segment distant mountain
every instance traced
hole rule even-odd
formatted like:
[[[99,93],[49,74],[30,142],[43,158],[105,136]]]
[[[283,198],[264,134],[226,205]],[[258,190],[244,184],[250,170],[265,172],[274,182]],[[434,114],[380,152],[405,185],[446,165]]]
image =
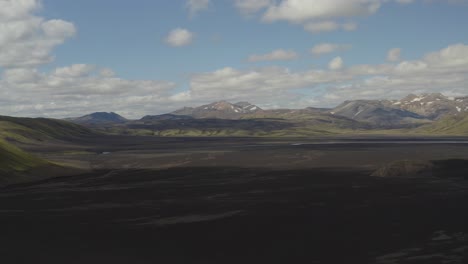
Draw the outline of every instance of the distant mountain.
[[[127,119],[113,112],[107,113],[109,112],[96,112],[91,114],[76,118],[71,118],[65,119],[74,123],[81,124],[93,125],[100,124],[112,124],[124,123],[128,121]]]
[[[342,133],[354,133],[354,131],[365,131],[408,128],[413,129],[417,133],[432,131],[436,133],[442,133],[442,122],[449,122],[453,128],[450,133],[458,133],[460,129],[464,127],[458,120],[458,116],[468,113],[468,97],[450,98],[438,93],[433,94],[409,95],[400,100],[362,100],[346,101],[333,109],[308,107],[301,109],[263,109],[248,102],[231,103],[226,101],[220,101],[196,107],[185,107],[170,113],[158,115],[148,115],[139,120],[130,121],[114,113],[96,113],[71,120],[76,123],[87,125],[112,133],[120,133],[142,135],[269,135],[312,135]],[[227,122],[227,121],[244,121],[247,122]]]
[[[261,108],[255,105],[245,102],[232,103],[225,101],[216,102],[198,107],[193,108],[187,107],[180,109],[170,113],[170,114],[175,115],[179,115],[190,116],[194,118],[206,118],[229,119],[239,119],[243,115],[253,113],[262,110]]]
[[[390,101],[384,100],[358,100],[354,101],[346,101],[332,110],[330,113],[336,115],[347,117],[354,120],[369,123],[386,128],[404,126],[429,122],[426,118],[415,113],[394,107]]]
[[[147,115],[140,119],[140,121],[155,121],[174,120],[180,120],[195,119],[191,116],[187,115],[166,114],[162,114],[160,115]]]
[[[401,109],[412,112],[433,120],[438,119],[444,116],[449,115],[453,115],[464,112],[468,112],[468,97],[452,98],[447,97],[439,93],[433,93],[429,94],[425,94],[417,95],[412,94],[398,101],[394,101],[392,105]]]

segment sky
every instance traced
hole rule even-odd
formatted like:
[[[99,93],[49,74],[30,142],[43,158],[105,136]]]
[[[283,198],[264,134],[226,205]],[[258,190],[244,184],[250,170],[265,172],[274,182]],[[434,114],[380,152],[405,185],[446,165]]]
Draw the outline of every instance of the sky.
[[[410,94],[439,92],[452,97],[468,95],[468,0],[170,0],[0,0],[0,115],[61,118],[79,116],[98,111],[116,112],[128,118],[133,118],[170,112],[185,106],[196,106],[221,100],[233,102],[246,101],[267,109],[274,108],[333,107],[346,100],[363,99],[398,99]]]

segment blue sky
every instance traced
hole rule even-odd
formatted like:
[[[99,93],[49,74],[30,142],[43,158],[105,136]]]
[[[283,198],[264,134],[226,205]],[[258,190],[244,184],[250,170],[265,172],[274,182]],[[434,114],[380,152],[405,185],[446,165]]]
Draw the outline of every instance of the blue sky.
[[[181,0],[164,1],[144,0],[133,1],[113,0],[0,0],[0,47],[0,90],[5,96],[0,101],[0,114],[60,117],[81,115],[93,111],[115,111],[134,118],[147,114],[163,113],[187,105],[196,105],[218,100],[247,100],[264,107],[334,106],[345,99],[399,98],[409,93],[442,92],[450,96],[468,94],[468,35],[465,27],[468,23],[468,1],[386,0]]]

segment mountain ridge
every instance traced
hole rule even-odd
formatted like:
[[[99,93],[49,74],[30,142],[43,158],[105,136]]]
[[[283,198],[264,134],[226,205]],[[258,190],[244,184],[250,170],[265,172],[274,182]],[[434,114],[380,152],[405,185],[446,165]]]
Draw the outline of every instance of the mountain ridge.
[[[125,118],[118,114],[114,112],[95,112],[90,114],[79,117],[69,118],[65,119],[65,120],[78,124],[85,124],[92,125],[110,123],[124,123],[128,121],[129,120]]]
[[[140,135],[239,135],[251,136],[264,135],[301,135],[317,134],[366,133],[380,132],[403,133],[396,130],[403,129],[417,134],[425,132],[439,134],[449,130],[441,129],[443,122],[450,123],[454,128],[450,130],[450,134],[466,132],[455,128],[463,122],[451,120],[448,118],[468,113],[468,96],[451,98],[439,93],[427,93],[418,95],[411,94],[398,100],[348,100],[333,108],[320,108],[308,107],[301,109],[264,109],[248,102],[231,103],[224,100],[202,105],[197,107],[184,107],[169,113],[157,115],[147,115],[137,120],[118,120],[114,122],[99,122],[88,124],[92,128],[104,129],[107,133],[122,133]],[[232,120],[232,122],[225,122],[216,120]]]

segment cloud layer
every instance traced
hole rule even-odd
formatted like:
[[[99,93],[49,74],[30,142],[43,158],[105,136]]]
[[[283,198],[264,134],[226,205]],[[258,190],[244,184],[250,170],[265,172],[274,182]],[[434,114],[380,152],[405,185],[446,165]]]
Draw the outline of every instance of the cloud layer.
[[[410,93],[439,92],[455,96],[466,95],[468,84],[468,45],[462,44],[454,44],[438,51],[432,52],[417,60],[371,65],[357,65],[345,67],[342,57],[337,57],[330,61],[328,70],[316,69],[299,72],[294,72],[282,67],[268,67],[251,70],[240,70],[227,67],[211,72],[198,74],[192,77],[190,87],[189,100],[205,101],[216,100],[220,98],[234,100],[251,100],[263,106],[269,106],[271,102],[276,102],[275,106],[292,107],[306,107],[313,103],[317,106],[334,106],[345,100],[356,99],[378,99],[403,97]]]

